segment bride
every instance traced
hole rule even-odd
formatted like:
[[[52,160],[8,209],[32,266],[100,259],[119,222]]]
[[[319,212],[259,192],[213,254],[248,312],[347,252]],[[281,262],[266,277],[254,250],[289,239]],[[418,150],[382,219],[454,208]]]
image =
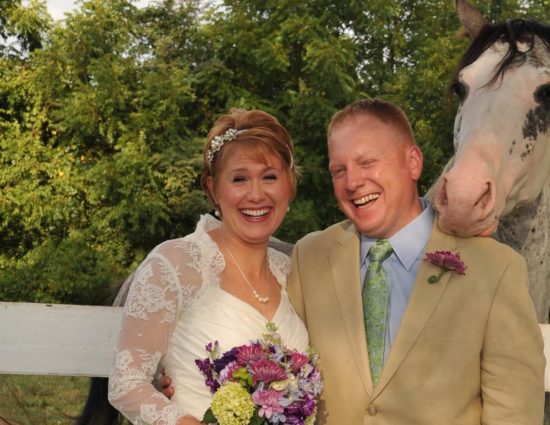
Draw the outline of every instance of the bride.
[[[109,381],[109,401],[134,424],[177,425],[199,424],[211,401],[211,394],[194,360],[206,357],[205,344],[218,340],[221,352],[261,337],[267,321],[274,321],[286,347],[304,351],[308,344],[307,331],[290,304],[285,289],[290,260],[287,256],[268,247],[268,242],[283,220],[296,189],[296,171],[293,161],[293,146],[288,133],[273,116],[261,111],[232,110],[217,120],[210,132],[205,146],[202,185],[220,220],[208,215],[202,216],[194,232],[183,238],[166,241],[153,249],[136,271],[127,298],[112,371]],[[155,372],[160,365],[173,380],[176,395],[170,400],[156,390],[151,383]]]

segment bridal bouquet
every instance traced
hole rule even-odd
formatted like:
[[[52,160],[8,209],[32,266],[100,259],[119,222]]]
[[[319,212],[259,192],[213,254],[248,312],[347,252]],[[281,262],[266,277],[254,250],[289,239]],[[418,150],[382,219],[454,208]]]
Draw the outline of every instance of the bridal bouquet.
[[[205,382],[213,394],[213,400],[202,421],[209,424],[230,425],[255,425],[284,424],[309,425],[315,422],[317,399],[323,387],[320,373],[316,366],[318,355],[312,352],[306,353],[290,350],[283,346],[275,325],[269,322],[263,339],[252,341],[247,345],[236,347],[220,355],[218,342],[210,343],[205,347],[210,356],[194,361],[206,378]]]

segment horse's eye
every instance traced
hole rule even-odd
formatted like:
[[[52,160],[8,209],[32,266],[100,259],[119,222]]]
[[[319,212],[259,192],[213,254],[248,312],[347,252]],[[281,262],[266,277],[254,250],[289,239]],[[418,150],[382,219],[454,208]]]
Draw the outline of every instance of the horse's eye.
[[[534,98],[537,103],[542,104],[549,107],[550,109],[550,82],[549,84],[545,84],[538,87],[537,88],[534,93]]]
[[[464,84],[457,80],[456,80],[451,84],[451,89],[456,96],[457,96],[460,102],[461,102],[465,99],[467,90]]]

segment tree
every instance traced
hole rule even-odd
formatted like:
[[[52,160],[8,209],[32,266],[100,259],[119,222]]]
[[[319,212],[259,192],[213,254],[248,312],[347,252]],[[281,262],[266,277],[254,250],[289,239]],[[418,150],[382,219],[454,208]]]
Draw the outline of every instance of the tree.
[[[4,294],[17,293],[8,283],[26,284],[31,298],[37,301],[100,302],[114,282],[123,278],[155,244],[168,237],[170,232],[187,233],[206,204],[196,184],[202,144],[188,128],[185,110],[191,110],[194,96],[189,87],[188,70],[184,63],[166,62],[167,58],[156,54],[157,45],[150,45],[139,21],[140,13],[126,1],[91,1],[82,4],[82,11],[51,30],[46,47],[35,51],[1,80],[0,97],[9,108],[4,108],[1,147],[2,177],[0,185],[4,194],[0,211],[0,233],[3,249],[2,261]],[[68,258],[82,258],[69,274]]]
[[[401,105],[409,117],[425,158],[425,171],[420,184],[422,193],[431,185],[452,152],[453,103],[447,96],[448,83],[468,40],[458,38],[459,26],[452,3],[433,0],[374,0],[370,2],[325,0],[228,0],[208,3],[202,0],[164,0],[139,10],[128,0],[88,0],[80,3],[80,10],[53,24],[46,14],[42,2],[31,1],[24,8],[18,0],[1,0],[0,37],[16,36],[18,43],[2,50],[0,65],[0,299],[98,303],[109,293],[113,285],[135,269],[146,253],[160,241],[190,233],[200,213],[210,209],[199,185],[204,137],[216,118],[232,107],[259,108],[275,115],[291,132],[296,148],[296,159],[302,170],[297,198],[277,236],[292,242],[310,231],[325,227],[343,218],[333,197],[327,168],[326,127],[331,115],[349,102],[364,97],[383,97]],[[545,0],[477,2],[484,13],[499,20],[514,16],[549,18]]]

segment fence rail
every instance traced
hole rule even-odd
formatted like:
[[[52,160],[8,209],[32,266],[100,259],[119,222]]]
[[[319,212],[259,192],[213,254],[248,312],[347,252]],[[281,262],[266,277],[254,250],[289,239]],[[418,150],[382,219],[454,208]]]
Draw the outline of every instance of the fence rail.
[[[0,302],[0,374],[64,375],[69,376],[88,376],[101,377],[108,376],[112,361],[114,349],[122,315],[122,307],[110,307]],[[545,354],[547,361],[545,376],[545,391],[550,392],[550,324],[540,324],[545,343]]]

